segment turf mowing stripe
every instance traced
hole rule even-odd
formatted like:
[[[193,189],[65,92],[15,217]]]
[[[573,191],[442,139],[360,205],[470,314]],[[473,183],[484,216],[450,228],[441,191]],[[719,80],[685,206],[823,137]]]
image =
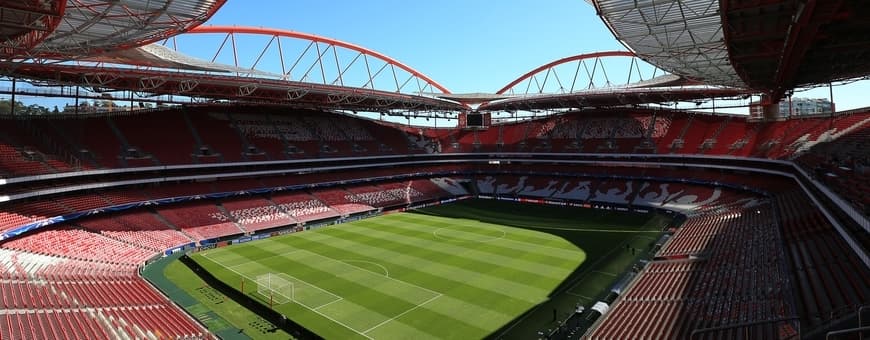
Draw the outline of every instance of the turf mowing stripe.
[[[460,225],[476,225],[485,228],[499,228],[510,227],[510,221],[506,221],[502,224],[498,224],[470,219],[454,219],[434,217],[427,215],[416,215],[410,212],[409,214],[389,215],[385,217],[397,219],[406,223],[396,225],[424,225],[436,227],[446,227],[448,228]],[[560,239],[551,237],[543,237],[540,232],[511,227],[511,232],[505,238],[512,240],[538,245],[543,245],[552,248],[561,248],[565,250],[573,250],[573,246],[566,242]],[[417,217],[408,220],[403,216],[413,215]],[[564,220],[559,226],[564,225]]]
[[[401,317],[406,314],[411,312],[440,297],[444,294],[440,294],[433,297],[404,312],[401,313],[370,328],[362,332],[367,333],[385,324]]]
[[[331,317],[320,312],[309,308],[310,311],[315,313],[331,321],[352,331],[368,339],[374,340],[373,338],[347,325],[340,321],[336,320]],[[225,267],[220,263],[215,261],[210,258],[205,254],[202,254],[202,257],[212,261],[219,266],[225,269],[233,272],[242,277],[247,277],[242,274],[231,269]],[[255,281],[250,278],[246,278],[250,281]],[[302,305],[307,308],[309,307]]]
[[[425,320],[450,318],[455,313],[440,314],[418,308],[443,295],[422,287],[412,286],[399,287],[409,284],[400,280],[388,278],[382,275],[362,270],[345,263],[333,260],[312,252],[303,251],[295,254],[291,262],[297,266],[304,265],[316,269],[309,272],[321,271],[335,276],[339,279],[327,280],[318,280],[313,282],[322,282],[323,287],[328,287],[329,283],[344,280],[341,284],[343,291],[353,291],[354,294],[342,296],[347,300],[376,312],[391,318],[396,318],[416,309],[416,314],[429,314]],[[335,316],[331,311],[345,312],[344,301],[340,301],[333,305],[329,305],[318,311]],[[450,320],[451,325],[471,331],[479,328],[462,320]],[[414,288],[413,296],[406,294],[408,287]],[[403,304],[395,300],[398,298],[409,303]],[[384,320],[376,324],[381,325],[388,320]],[[352,321],[345,321],[349,324],[356,326]],[[349,284],[358,285],[355,287],[348,287]],[[372,330],[376,325],[369,325]],[[406,309],[394,313],[401,308]],[[358,331],[362,327],[355,327]],[[387,297],[393,297],[392,301]],[[427,331],[424,327],[421,331]],[[301,272],[297,276],[302,276]]]
[[[445,257],[460,257],[474,261],[502,267],[509,262],[511,269],[522,271],[526,274],[540,275],[560,281],[564,278],[565,266],[555,266],[549,263],[527,261],[518,257],[516,251],[512,252],[511,256],[504,255],[478,250],[474,248],[478,244],[456,244],[431,239],[431,233],[419,233],[415,236],[406,236],[402,234],[394,233],[390,225],[370,222],[372,224],[359,224],[342,228],[342,231],[361,234],[389,242],[395,242],[422,248],[438,253]],[[575,250],[575,257],[578,255]]]
[[[304,238],[322,243],[334,244],[339,247],[356,251],[366,251],[370,254],[380,254],[386,258],[382,259],[388,263],[398,264],[438,276],[447,277],[485,289],[494,291],[501,290],[509,291],[518,298],[531,302],[535,302],[548,293],[548,289],[528,285],[526,282],[536,282],[535,276],[523,278],[514,277],[517,281],[528,280],[522,283],[507,278],[489,275],[488,271],[498,268],[487,264],[476,267],[471,266],[465,267],[456,263],[456,257],[450,261],[433,261],[419,255],[420,252],[428,252],[428,250],[407,245],[397,244],[405,249],[401,251],[390,250],[382,247],[373,247],[367,243],[349,240],[328,235],[318,232],[317,236],[304,234]],[[379,241],[380,239],[368,238],[369,241]],[[551,287],[556,285],[551,282]],[[471,270],[469,267],[477,270]]]
[[[438,248],[440,242],[434,242],[434,246],[426,244],[433,241],[398,236],[370,230],[351,229],[343,228],[340,232],[336,231],[330,234],[347,238],[345,233],[356,234],[355,238],[363,243],[376,244],[380,247],[389,247],[391,251],[406,254],[425,259],[432,258],[438,258],[438,262],[477,272],[500,279],[516,282],[520,282],[524,285],[546,289],[556,286],[563,280],[554,274],[560,273],[563,275],[571,270],[576,265],[563,260],[557,264],[561,266],[543,265],[538,270],[549,268],[550,272],[529,272],[529,262],[523,259],[524,254],[514,251],[514,258],[505,258],[500,262],[483,261],[468,254],[468,250],[458,250],[454,252],[446,252]],[[576,256],[575,260],[584,258],[582,252]]]
[[[528,226],[524,228],[550,230],[572,231],[583,232],[589,232],[612,233],[647,233],[658,234],[662,231],[653,230],[655,231],[637,230],[611,229],[598,229],[576,228],[547,227],[537,226]]]
[[[577,256],[577,248],[569,249],[561,247],[527,242],[519,236],[508,233],[506,237],[489,242],[483,242],[477,245],[475,249],[506,255],[516,254],[516,252],[537,254],[548,257],[555,261],[571,260]],[[424,228],[418,225],[413,225],[394,224],[390,225],[383,225],[387,228],[396,229],[404,229],[416,233],[423,234],[430,239],[436,239],[436,237],[431,233],[439,228],[429,226]],[[468,231],[454,230],[458,233],[462,233],[466,236],[474,232],[472,227]],[[377,223],[377,222],[362,221],[362,222]],[[542,263],[548,263],[551,261],[545,261]],[[421,230],[421,229],[432,228],[427,230]],[[502,249],[497,252],[496,249]],[[361,224],[366,226],[366,223]]]
[[[411,213],[448,217],[468,218],[466,216],[474,216],[479,220],[511,226],[526,228],[545,226],[559,227],[570,221],[571,226],[578,228],[598,229],[602,226],[612,227],[616,229],[644,229],[651,223],[659,219],[658,217],[649,218],[646,214],[637,214],[599,210],[592,210],[527,204],[503,201],[491,201],[480,200],[476,201],[466,201],[460,206],[438,206],[426,208],[421,211],[415,211]],[[512,207],[523,210],[524,214],[510,214],[507,218],[501,211]],[[637,223],[643,219],[647,223]]]
[[[339,264],[347,269],[351,267],[354,269],[363,271],[376,276],[377,277],[383,277],[389,280],[399,283],[403,285],[408,285],[430,293],[436,295],[442,295],[441,293],[412,283],[407,282],[378,273],[373,272],[367,269],[356,266],[343,261],[337,260],[333,258],[317,253],[302,249],[296,251],[305,253],[308,255],[319,257],[325,261],[330,261],[334,263]]]
[[[561,238],[553,237],[549,241],[536,243],[531,241],[524,235],[518,235],[515,228],[493,225],[481,224],[486,228],[510,228],[503,238],[486,242],[479,242],[473,245],[475,249],[513,257],[518,252],[534,254],[543,257],[541,263],[558,262],[573,259],[576,255],[577,247]],[[440,229],[452,227],[456,224],[424,224],[392,223],[376,218],[360,221],[360,226],[378,225],[378,229],[404,235],[437,241],[441,244],[448,242],[447,237],[449,233],[442,233],[440,238],[432,233]],[[466,238],[477,236],[468,233],[474,233],[479,228],[467,227],[465,231]],[[461,244],[470,242],[453,242],[458,246],[473,246],[470,244]],[[478,232],[483,237],[487,237],[492,235]],[[531,231],[535,233],[542,233],[535,231]]]
[[[344,290],[354,292],[354,294],[342,296],[342,300],[317,306],[302,303],[298,300],[293,301],[321,315],[327,315],[332,319],[341,320],[349,327],[358,332],[362,331],[391,318],[391,315],[397,315],[412,309],[424,302],[422,298],[415,303],[405,304],[390,298],[384,293],[397,294],[396,290],[381,285],[373,284],[369,286],[359,284],[360,279],[355,277],[348,277],[346,270],[343,278],[332,278],[333,284],[329,284],[331,280],[324,280],[308,277],[306,282],[318,282],[324,287],[335,285],[341,286]],[[247,277],[251,281],[258,273],[267,272],[275,272],[276,268],[258,261],[250,266],[247,273],[233,268],[228,269]],[[299,254],[295,254],[293,259],[285,259],[289,262],[293,263],[296,270],[305,266],[309,273],[315,273],[320,271],[306,264],[317,261],[308,261],[298,255],[304,254],[316,259],[321,259],[318,254],[303,251]],[[441,294],[429,291],[424,291],[430,298]],[[455,325],[461,325],[463,320],[454,320],[450,322]],[[324,267],[324,263],[315,263],[318,268]],[[281,260],[277,257],[271,256],[271,261]],[[294,273],[298,276],[304,276],[298,271]],[[440,318],[445,318],[449,315],[440,315]],[[370,274],[382,278],[386,278],[376,274]],[[344,280],[339,284],[333,282]],[[469,325],[464,328],[474,328]],[[372,305],[379,307],[372,309]],[[394,311],[388,311],[384,309],[391,309]],[[372,304],[372,300],[378,303]]]
[[[299,278],[310,284],[323,287],[330,287],[326,283],[333,281],[346,281],[362,287],[368,287],[395,300],[400,300],[411,305],[417,304],[440,293],[396,279],[386,277],[315,253],[304,250],[297,250],[291,257],[271,256],[263,259],[251,258],[257,265],[267,267],[273,272],[283,273],[285,270],[276,265],[291,263],[306,264],[317,264],[309,267],[314,269],[311,273],[323,273],[319,278],[326,277],[327,281],[315,280],[309,280],[305,272],[298,275],[290,275]],[[294,267],[293,273],[297,273]],[[263,270],[255,270],[256,273]]]
[[[501,227],[510,226],[512,221],[503,221],[506,223],[493,223],[490,221],[482,221],[474,219],[462,218],[450,218],[424,214],[413,212],[402,214],[395,214],[389,215],[386,217],[411,224],[418,224],[438,226],[448,226],[458,224],[467,224],[472,223],[486,226]],[[513,228],[512,234],[519,236],[523,239],[536,244],[553,242],[557,240],[551,237],[547,237],[537,232],[517,228]],[[564,221],[559,225],[564,225]]]
[[[451,297],[477,306],[482,309],[494,307],[499,311],[512,312],[524,311],[529,302],[517,299],[513,296],[504,294],[501,290],[494,291],[469,285],[464,281],[449,277],[439,276],[420,271],[415,267],[409,267],[401,264],[391,263],[388,259],[372,256],[357,249],[343,248],[344,244],[350,247],[356,244],[348,241],[321,242],[294,237],[294,247],[306,248],[325,254],[333,253],[346,256],[349,252],[358,257],[385,264],[391,268],[393,276],[408,282],[416,282],[438,289]],[[383,250],[376,250],[377,255],[382,255]]]

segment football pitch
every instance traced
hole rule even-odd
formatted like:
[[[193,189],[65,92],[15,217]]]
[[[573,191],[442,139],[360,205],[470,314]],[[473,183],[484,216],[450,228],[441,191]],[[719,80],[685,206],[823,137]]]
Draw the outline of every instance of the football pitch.
[[[569,308],[578,303],[592,303],[634,259],[624,251],[624,244],[648,244],[657,237],[663,219],[650,215],[629,215],[579,209],[523,205],[515,203],[473,200],[411,212],[391,214],[325,228],[210,250],[190,255],[193,259],[220,280],[254,298],[321,336],[330,339],[364,338],[373,339],[474,339],[506,333],[520,323],[533,323],[516,328],[545,327],[548,321],[527,311],[566,297]],[[544,314],[552,317],[549,304]]]

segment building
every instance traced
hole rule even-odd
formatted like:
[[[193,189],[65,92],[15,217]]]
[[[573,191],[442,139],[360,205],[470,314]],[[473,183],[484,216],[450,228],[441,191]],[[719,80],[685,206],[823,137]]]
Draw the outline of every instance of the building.
[[[777,116],[782,117],[812,115],[830,113],[835,110],[835,105],[827,99],[821,98],[792,98],[780,101],[778,105],[778,112]],[[751,117],[756,118],[761,118],[764,116],[762,106],[757,102],[752,102],[749,107]]]
[[[819,114],[832,112],[834,107],[833,103],[827,99],[819,98],[793,98],[790,100],[782,100],[779,104],[779,108],[780,116],[797,116]]]

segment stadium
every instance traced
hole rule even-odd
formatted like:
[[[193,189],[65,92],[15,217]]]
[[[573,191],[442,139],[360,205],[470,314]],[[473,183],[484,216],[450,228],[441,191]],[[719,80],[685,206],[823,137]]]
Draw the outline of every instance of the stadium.
[[[354,42],[289,29],[212,24],[211,18],[228,10],[225,0],[25,0],[0,4],[0,99],[0,339],[867,339],[870,330],[870,106],[836,110],[833,89],[861,84],[870,76],[870,6],[859,0],[580,0],[623,48],[562,56],[530,70],[504,71],[520,75],[496,91],[459,93],[396,58]],[[828,100],[796,98],[808,90],[829,92]],[[26,105],[22,99],[56,106]]]

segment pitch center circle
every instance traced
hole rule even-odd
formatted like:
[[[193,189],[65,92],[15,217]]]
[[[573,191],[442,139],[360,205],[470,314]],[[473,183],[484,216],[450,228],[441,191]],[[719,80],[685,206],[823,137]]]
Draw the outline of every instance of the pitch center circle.
[[[441,227],[432,232],[434,237],[441,240],[455,242],[489,242],[501,239],[506,237],[506,232],[501,228],[493,227],[456,225],[456,226]]]

